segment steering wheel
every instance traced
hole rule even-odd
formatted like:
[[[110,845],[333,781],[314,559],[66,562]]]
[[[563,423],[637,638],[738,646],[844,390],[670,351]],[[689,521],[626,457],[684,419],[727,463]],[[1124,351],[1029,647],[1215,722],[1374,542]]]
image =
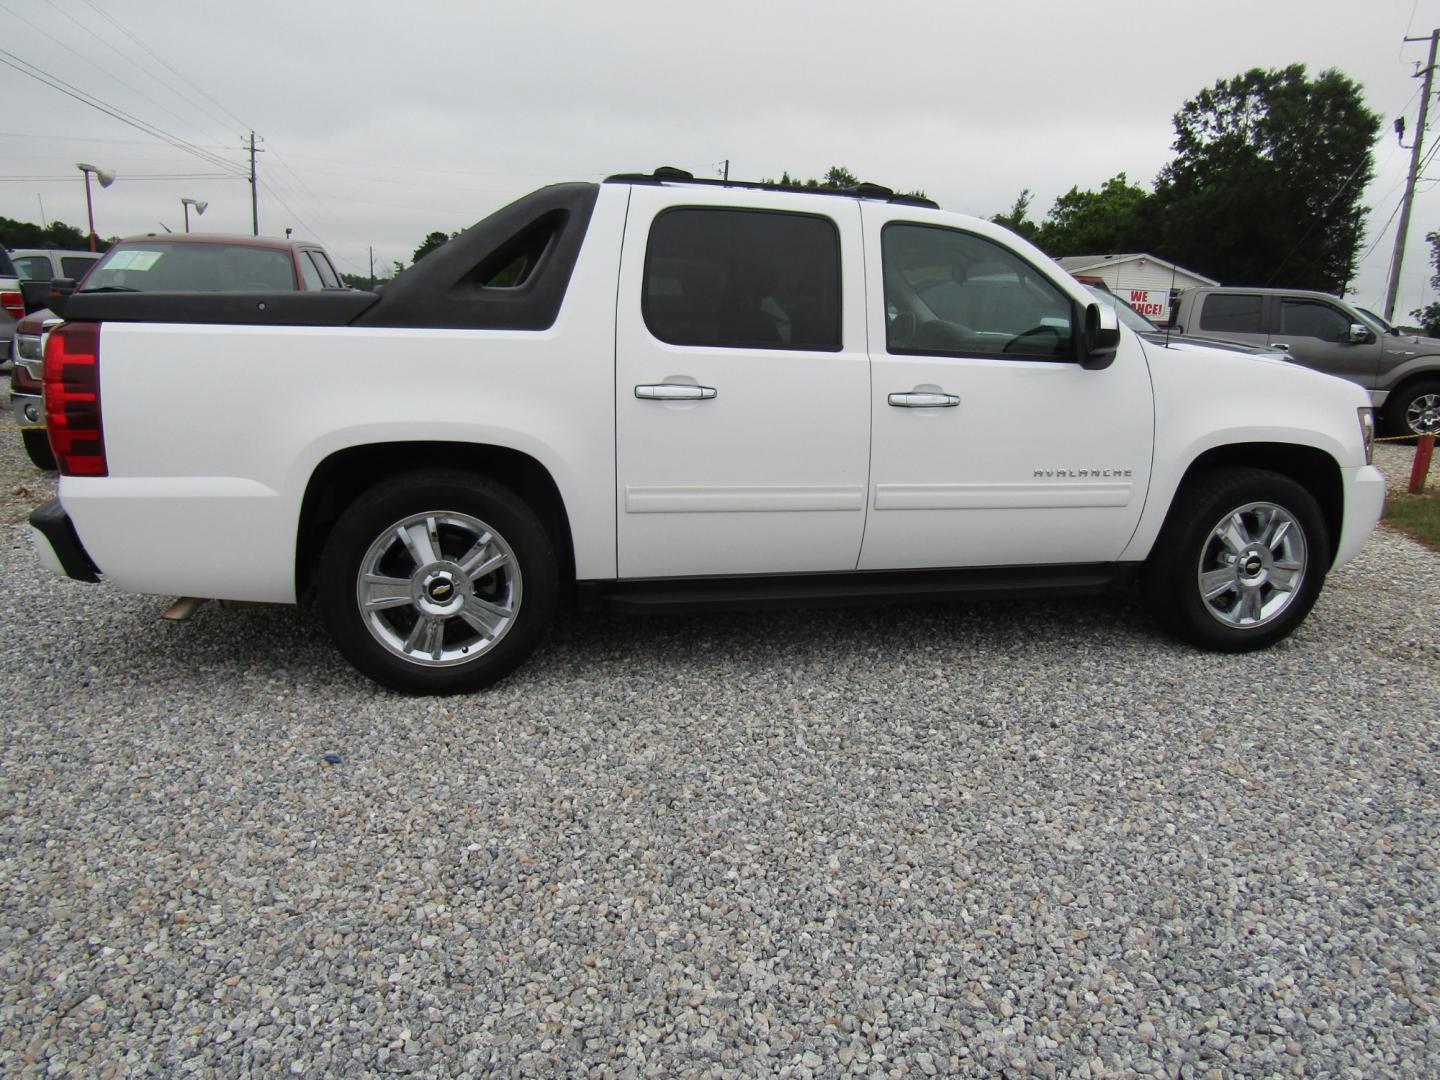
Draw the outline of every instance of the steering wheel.
[[[1002,354],[1012,353],[1018,343],[1026,339],[1041,335],[1048,335],[1054,338],[1053,344],[1058,345],[1063,338],[1062,332],[1056,327],[1042,324],[1031,328],[1014,337],[1003,346],[1001,350]]]

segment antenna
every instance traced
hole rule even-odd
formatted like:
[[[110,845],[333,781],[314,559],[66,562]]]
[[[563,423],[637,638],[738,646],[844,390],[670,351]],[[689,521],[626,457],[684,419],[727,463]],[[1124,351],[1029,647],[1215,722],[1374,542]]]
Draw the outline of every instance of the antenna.
[[[1172,261],[1170,265],[1172,270],[1171,279],[1167,300],[1169,311],[1165,332],[1165,346],[1168,347],[1170,340],[1170,336],[1175,320],[1175,308],[1176,304],[1175,285],[1177,270],[1176,264]]]

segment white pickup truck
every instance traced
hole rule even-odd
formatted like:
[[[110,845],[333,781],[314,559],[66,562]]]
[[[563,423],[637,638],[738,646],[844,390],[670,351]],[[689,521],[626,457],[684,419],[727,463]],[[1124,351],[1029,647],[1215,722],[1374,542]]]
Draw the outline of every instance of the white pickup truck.
[[[435,694],[489,685],[530,653],[566,598],[634,610],[674,604],[731,606],[1107,588],[1139,579],[1158,623],[1198,646],[1234,651],[1264,647],[1291,632],[1311,608],[1326,574],[1359,551],[1381,512],[1384,480],[1370,462],[1371,409],[1358,386],[1280,361],[1144,342],[1044,254],[1001,228],[871,186],[833,194],[707,180],[665,170],[540,189],[475,226],[375,294],[89,294],[72,298],[44,353],[48,429],[62,475],[58,499],[31,515],[43,562],[66,575],[139,592],[290,604],[313,595],[342,654],[379,683]]]

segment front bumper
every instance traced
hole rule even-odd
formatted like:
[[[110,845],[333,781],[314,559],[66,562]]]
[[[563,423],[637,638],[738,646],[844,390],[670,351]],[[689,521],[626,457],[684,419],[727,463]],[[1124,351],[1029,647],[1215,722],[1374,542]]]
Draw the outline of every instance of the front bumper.
[[[12,414],[16,423],[23,427],[44,427],[45,421],[43,399],[40,395],[12,391],[10,398]]]
[[[1338,569],[1347,563],[1359,552],[1374,530],[1383,509],[1386,488],[1385,477],[1374,465],[1368,465],[1343,471],[1344,496],[1343,520],[1332,569]]]
[[[51,499],[32,512],[29,518],[32,538],[42,565],[53,572],[78,580],[92,583],[99,580],[99,572],[82,545],[70,519],[58,499]]]

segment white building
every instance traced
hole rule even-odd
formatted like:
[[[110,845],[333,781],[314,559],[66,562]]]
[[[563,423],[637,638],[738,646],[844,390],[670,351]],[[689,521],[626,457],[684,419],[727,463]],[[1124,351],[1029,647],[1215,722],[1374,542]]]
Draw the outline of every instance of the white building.
[[[1126,254],[1074,256],[1056,260],[1062,268],[1081,280],[1092,279],[1102,282],[1115,294],[1151,320],[1162,325],[1170,322],[1173,298],[1179,291],[1196,286],[1218,286],[1218,282],[1148,254],[1132,253]]]

